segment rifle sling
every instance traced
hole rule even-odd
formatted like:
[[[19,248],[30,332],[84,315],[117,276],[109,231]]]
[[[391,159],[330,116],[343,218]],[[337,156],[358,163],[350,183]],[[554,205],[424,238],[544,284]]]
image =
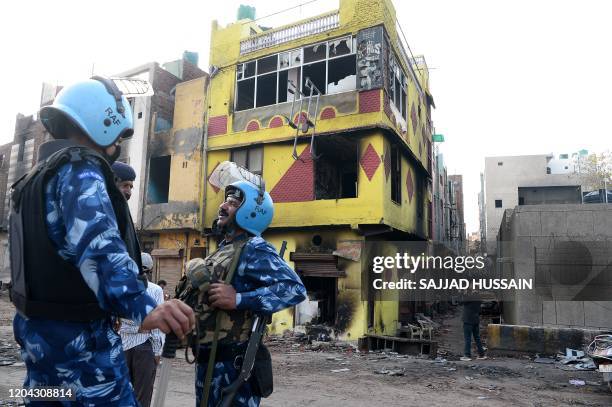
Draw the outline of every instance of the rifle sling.
[[[203,388],[203,392],[200,407],[206,407],[208,404],[210,390],[210,386],[212,379],[212,375],[214,368],[218,344],[218,340],[221,321],[222,316],[219,310],[215,310],[216,318],[215,329],[211,346],[209,359],[207,365],[207,369]],[[241,245],[241,246],[235,253],[230,264],[229,270],[224,281],[227,284],[231,284],[232,279],[237,267],[243,249],[246,243]]]

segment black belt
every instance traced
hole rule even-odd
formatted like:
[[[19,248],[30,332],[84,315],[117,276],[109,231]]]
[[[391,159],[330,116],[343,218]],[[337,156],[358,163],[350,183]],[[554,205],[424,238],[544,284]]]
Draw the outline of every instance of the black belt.
[[[244,355],[246,349],[246,345],[225,345],[219,344],[217,348],[215,362],[225,362],[232,361],[236,366],[237,359],[241,359]],[[210,347],[200,347],[199,352],[195,354],[197,354],[198,363],[207,364],[209,360],[210,354]]]

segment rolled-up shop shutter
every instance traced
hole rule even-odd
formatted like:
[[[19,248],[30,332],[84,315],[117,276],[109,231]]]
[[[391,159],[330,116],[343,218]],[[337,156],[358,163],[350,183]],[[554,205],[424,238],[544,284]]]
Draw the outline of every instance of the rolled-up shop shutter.
[[[175,288],[183,273],[183,259],[184,253],[183,249],[155,249],[151,252],[151,256],[155,259],[156,266],[156,270],[154,274],[154,283],[160,280],[164,280],[168,283],[164,293],[171,295],[169,296],[174,299]]]

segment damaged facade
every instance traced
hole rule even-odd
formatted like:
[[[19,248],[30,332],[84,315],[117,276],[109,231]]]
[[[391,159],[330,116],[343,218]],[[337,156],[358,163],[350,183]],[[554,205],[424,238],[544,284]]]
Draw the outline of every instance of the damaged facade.
[[[140,194],[130,200],[130,205],[141,240],[142,249],[154,257],[153,280],[165,279],[168,284],[166,292],[172,295],[176,283],[182,275],[185,262],[192,257],[204,257],[204,243],[200,236],[201,226],[200,196],[202,175],[202,146],[207,74],[185,58],[160,66],[154,63],[125,73],[121,76],[133,76],[146,75],[142,78],[149,80],[155,92],[153,96],[135,99],[134,111],[135,123],[135,134],[126,153],[130,163],[137,168],[137,179],[134,185],[134,191],[139,190]]]
[[[390,1],[341,0],[339,10],[264,32],[253,20],[244,19],[223,28],[213,21],[210,62],[216,72],[210,82],[210,105],[208,110],[206,173],[210,174],[221,161],[230,160],[262,175],[275,203],[275,217],[264,237],[278,248],[287,240],[286,258],[303,279],[309,293],[309,299],[295,308],[275,314],[271,330],[278,333],[302,324],[324,324],[340,338],[354,340],[369,334],[395,335],[400,323],[412,321],[419,304],[407,301],[380,301],[380,294],[369,288],[371,275],[365,243],[377,241],[426,240],[431,239],[431,108],[434,101],[428,90],[428,69],[423,57],[409,58],[398,34],[394,7]],[[208,182],[204,193],[205,207],[204,227],[211,225],[224,194]],[[306,110],[310,94],[309,81],[320,91],[317,109]],[[291,116],[293,97],[305,93],[303,114],[296,111]],[[313,126],[316,134],[311,151]],[[294,151],[296,128],[299,137]]]

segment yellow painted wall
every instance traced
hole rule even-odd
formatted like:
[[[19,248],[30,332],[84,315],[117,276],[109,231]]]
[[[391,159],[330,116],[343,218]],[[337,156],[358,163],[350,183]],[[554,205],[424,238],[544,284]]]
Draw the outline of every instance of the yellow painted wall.
[[[338,225],[375,224],[384,223],[400,230],[413,233],[417,231],[416,225],[417,217],[416,205],[424,205],[423,201],[417,202],[416,179],[419,175],[412,161],[406,156],[402,157],[402,174],[401,178],[402,198],[401,206],[391,202],[390,181],[391,177],[387,180],[385,176],[383,158],[385,147],[388,143],[382,131],[373,129],[370,134],[362,136],[359,140],[360,157],[371,143],[381,161],[372,179],[368,180],[362,166],[359,166],[358,183],[358,198],[319,200],[301,202],[275,202],[275,212],[271,227],[292,227]],[[263,161],[264,159],[263,177],[266,182],[267,191],[271,191],[295,161],[292,157],[292,144],[264,144]],[[211,185],[207,183],[207,192],[205,225],[210,226],[217,215],[218,207],[223,199],[222,191],[216,192]],[[208,173],[210,174],[218,163],[230,158],[230,150],[209,151],[208,162]],[[409,168],[413,180],[414,194],[411,202],[406,189],[406,179]],[[298,155],[306,148],[307,144],[299,144]]]
[[[339,267],[346,272],[347,277],[338,279],[337,305],[342,303],[341,307],[345,310],[349,309],[350,321],[340,334],[341,339],[356,340],[367,332],[367,325],[366,302],[362,300],[361,295],[362,262],[340,259]],[[322,237],[324,247],[337,248],[337,242],[344,240],[363,241],[363,237],[348,228],[340,229],[321,228],[309,231],[286,231],[270,230],[264,234],[264,238],[280,250],[283,240],[287,241],[287,248],[284,258],[291,267],[295,267],[294,263],[289,260],[290,252],[303,251],[309,246],[313,236],[318,234]],[[274,314],[270,330],[272,334],[280,334],[287,329],[293,328],[294,322],[294,313],[293,308]]]
[[[206,110],[206,89],[208,81],[208,76],[181,83],[176,86],[173,127],[171,131],[171,157],[168,201],[169,211],[164,211],[164,216],[149,225],[148,230],[187,229],[200,229],[200,214],[201,188],[203,180],[201,143],[203,134],[204,117]],[[177,208],[176,212],[172,210],[173,206]]]

